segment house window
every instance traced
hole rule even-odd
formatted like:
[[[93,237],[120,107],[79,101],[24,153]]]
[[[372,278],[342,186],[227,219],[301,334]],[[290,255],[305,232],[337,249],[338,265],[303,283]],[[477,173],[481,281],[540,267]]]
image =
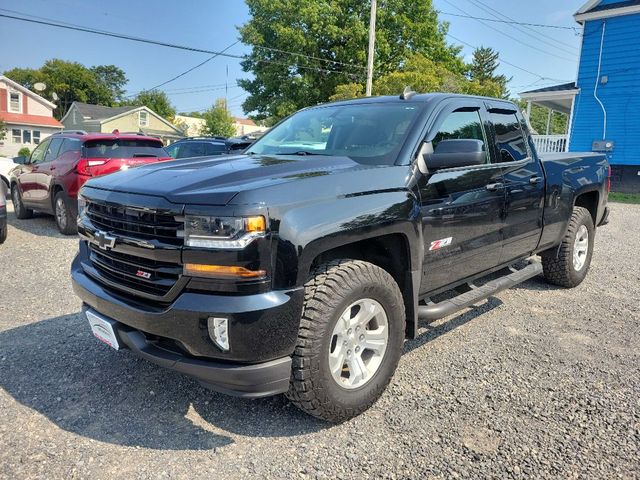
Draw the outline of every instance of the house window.
[[[140,111],[139,114],[139,125],[140,127],[144,127],[148,126],[148,112],[144,111]]]
[[[12,129],[12,143],[16,144],[20,144],[21,142],[22,137],[22,133],[20,129]]]
[[[33,143],[37,145],[38,144],[40,143],[40,139],[41,133],[40,131],[34,130],[32,133],[32,135]]]
[[[21,113],[22,110],[21,105],[21,94],[18,92],[9,92],[9,111],[12,112]]]
[[[24,144],[30,144],[31,142],[31,131],[29,130],[23,130],[22,133],[22,139]]]

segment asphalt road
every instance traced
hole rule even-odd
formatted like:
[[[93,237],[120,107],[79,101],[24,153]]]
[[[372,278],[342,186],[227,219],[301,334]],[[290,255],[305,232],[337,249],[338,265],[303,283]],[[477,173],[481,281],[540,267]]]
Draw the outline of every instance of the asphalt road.
[[[408,343],[394,380],[379,402],[365,414],[340,426],[329,425],[300,413],[281,396],[256,401],[235,399],[205,390],[193,380],[142,361],[127,352],[115,352],[93,338],[69,283],[69,266],[77,247],[77,240],[59,235],[50,216],[20,222],[10,213],[9,239],[0,249],[3,280],[0,286],[0,478],[31,478],[345,478],[366,476],[392,478],[523,477],[548,478],[636,478],[640,476],[640,206],[613,204],[610,225],[598,230],[593,266],[584,284],[572,291],[551,287],[538,278],[503,293],[476,308],[430,325],[422,324],[419,338]]]

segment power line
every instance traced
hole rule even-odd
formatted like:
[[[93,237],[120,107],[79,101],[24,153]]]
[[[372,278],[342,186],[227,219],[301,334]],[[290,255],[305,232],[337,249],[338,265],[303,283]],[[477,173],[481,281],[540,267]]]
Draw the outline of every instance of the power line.
[[[225,48],[219,53],[213,55],[207,59],[200,63],[173,77],[170,79],[151,88],[150,90],[155,90],[163,86],[180,78],[194,70],[204,65],[215,58],[219,56],[240,42],[236,41],[231,44]]]
[[[257,48],[276,52],[288,54],[325,62],[331,63],[336,65],[340,65],[349,67],[354,68],[366,70],[366,67],[364,66],[342,62],[334,60],[326,59],[310,55],[287,51],[270,47],[255,45],[254,44],[254,48]]]
[[[546,77],[540,75],[524,68],[509,62],[505,60],[499,56],[500,61],[505,64],[524,72],[537,77],[542,80],[547,80],[562,81],[562,80]],[[452,39],[462,44],[474,49],[477,49],[477,47],[454,36],[448,33],[446,35]]]
[[[496,32],[501,34],[529,48],[540,52],[546,55],[554,56],[555,57],[567,61],[576,61],[576,59],[571,59],[557,55],[548,51],[539,48],[535,46],[522,41],[519,39],[500,30],[496,30],[486,23],[481,20],[475,20]],[[450,2],[449,0],[442,0],[460,11],[467,15],[471,15],[468,12]]]
[[[26,22],[50,26],[58,28],[77,31],[148,44],[162,46],[170,48],[231,58],[252,61],[258,63],[264,63],[281,65],[290,68],[292,67],[327,73],[337,73],[349,76],[353,78],[358,78],[358,75],[348,72],[326,68],[306,66],[271,60],[251,58],[251,56],[243,55],[230,54],[223,51],[217,51],[153,40],[122,34],[73,25],[59,23],[55,21],[51,21],[39,20],[4,14],[0,14],[0,18],[6,18]],[[301,56],[306,55],[289,52],[289,53]]]
[[[534,39],[552,47],[560,50],[571,55],[575,55],[578,50],[574,47],[568,46],[563,42],[543,33],[539,32],[528,26],[521,28],[513,24],[508,24],[514,29]],[[488,13],[495,18],[500,19],[500,18],[509,20],[507,21],[515,22],[515,20],[488,5],[480,0],[468,0],[471,4]],[[555,42],[555,44],[550,42]]]
[[[578,34],[576,27],[564,26],[553,25],[547,24],[541,24],[521,22],[513,20],[504,20],[492,18],[472,16],[473,15],[459,14],[450,12],[438,11],[438,14],[443,15],[472,19],[476,20],[480,20],[497,23],[513,24],[518,25],[534,27],[549,28],[566,30],[570,30]]]

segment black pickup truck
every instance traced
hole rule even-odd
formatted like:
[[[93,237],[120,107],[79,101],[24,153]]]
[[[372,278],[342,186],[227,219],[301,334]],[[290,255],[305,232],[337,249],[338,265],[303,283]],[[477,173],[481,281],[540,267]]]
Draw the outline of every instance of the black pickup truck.
[[[408,92],[398,97],[368,98],[316,106],[291,115],[240,155],[180,160],[145,166],[89,181],[78,196],[80,247],[72,266],[73,285],[96,336],[116,349],[126,348],[159,365],[190,375],[214,390],[251,398],[284,393],[305,412],[330,421],[343,421],[369,408],[387,386],[400,359],[404,339],[418,335],[418,322],[442,318],[538,274],[557,285],[574,288],[585,278],[591,261],[596,226],[606,224],[609,168],[604,155],[574,153],[540,157],[534,148],[526,121],[513,103],[501,100],[445,94],[418,95]]]

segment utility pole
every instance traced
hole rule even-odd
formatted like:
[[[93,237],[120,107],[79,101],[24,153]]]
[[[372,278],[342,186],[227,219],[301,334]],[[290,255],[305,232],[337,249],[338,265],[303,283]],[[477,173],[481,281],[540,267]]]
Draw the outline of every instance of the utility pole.
[[[373,70],[374,58],[375,36],[376,20],[377,0],[371,0],[371,7],[369,31],[369,39],[368,54],[367,69],[366,96],[371,96],[372,92],[372,86]]]

